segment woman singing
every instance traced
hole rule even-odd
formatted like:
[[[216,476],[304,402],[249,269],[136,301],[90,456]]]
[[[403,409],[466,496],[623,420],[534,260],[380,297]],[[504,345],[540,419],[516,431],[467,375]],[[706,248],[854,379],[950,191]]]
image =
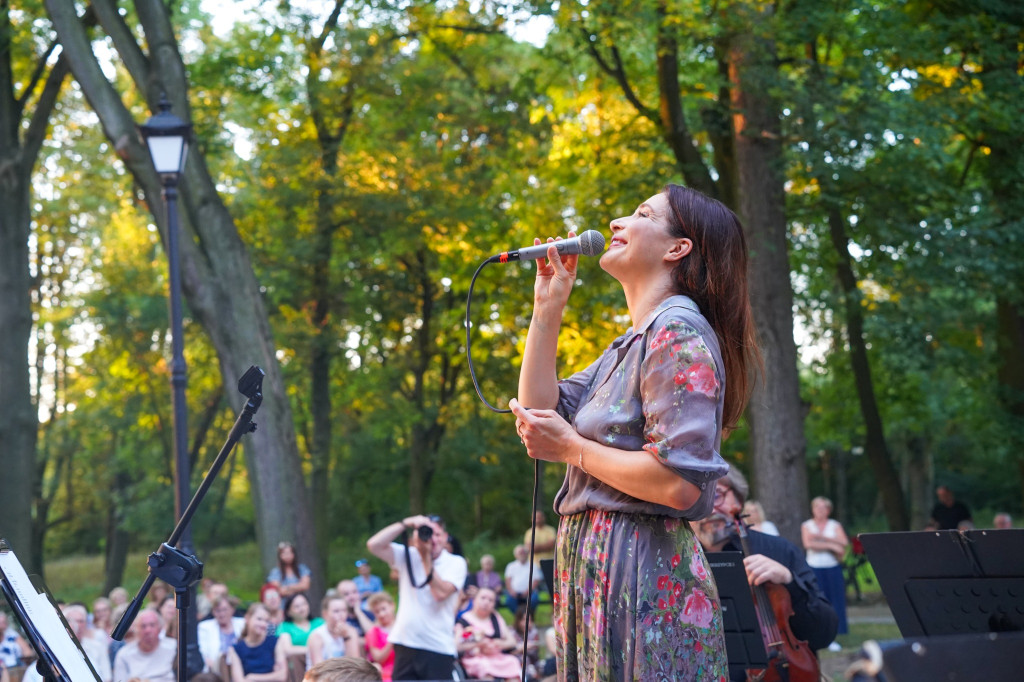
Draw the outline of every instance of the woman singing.
[[[727,664],[717,590],[689,521],[706,517],[712,507],[716,482],[729,468],[718,453],[723,430],[734,428],[749,396],[749,371],[759,360],[746,285],[747,258],[742,228],[736,216],[722,204],[686,187],[671,185],[639,206],[633,215],[611,221],[612,240],[600,266],[622,284],[632,325],[588,368],[559,382],[556,378],[557,341],[563,312],[576,276],[577,256],[560,256],[550,247],[547,262],[538,266],[532,319],[527,337],[517,399],[510,401],[519,434],[531,458],[570,464],[554,505],[561,517],[556,550],[557,583],[554,600],[559,680],[726,680]]]

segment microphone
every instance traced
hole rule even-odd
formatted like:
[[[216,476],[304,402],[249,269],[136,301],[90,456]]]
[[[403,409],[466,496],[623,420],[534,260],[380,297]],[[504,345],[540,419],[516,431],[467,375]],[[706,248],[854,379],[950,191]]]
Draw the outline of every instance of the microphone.
[[[592,256],[601,253],[605,246],[605,236],[596,230],[588,230],[575,237],[526,247],[514,251],[504,252],[489,258],[486,262],[495,262],[506,263],[512,261],[522,261],[538,259],[546,257],[548,249],[552,245],[556,246],[559,255],[583,255]]]

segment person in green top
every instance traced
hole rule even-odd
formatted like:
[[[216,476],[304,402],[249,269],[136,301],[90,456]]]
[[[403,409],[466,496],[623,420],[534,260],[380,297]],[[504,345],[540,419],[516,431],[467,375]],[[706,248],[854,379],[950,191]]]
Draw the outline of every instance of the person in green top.
[[[286,653],[290,655],[295,654],[305,654],[308,635],[325,621],[321,618],[310,619],[310,602],[304,593],[297,593],[288,601],[285,612],[286,617],[285,621],[278,629],[279,633],[288,634],[291,642],[286,648]]]

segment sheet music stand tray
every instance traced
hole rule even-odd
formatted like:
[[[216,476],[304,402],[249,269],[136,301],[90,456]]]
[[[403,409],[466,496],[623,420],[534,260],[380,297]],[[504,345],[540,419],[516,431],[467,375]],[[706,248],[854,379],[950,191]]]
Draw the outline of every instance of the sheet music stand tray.
[[[932,531],[869,533],[859,535],[901,633],[905,638],[942,635],[956,635],[1007,632],[1024,630],[1024,528],[1007,530]]]
[[[0,537],[0,589],[10,605],[26,636],[38,656],[37,669],[46,682],[102,682],[89,661],[79,642],[61,613],[49,592],[38,579],[29,577],[5,540]]]
[[[707,552],[706,557],[717,585],[723,614],[723,624],[730,676],[741,670],[767,668],[768,658],[754,605],[752,594],[743,563],[743,553],[731,552]]]

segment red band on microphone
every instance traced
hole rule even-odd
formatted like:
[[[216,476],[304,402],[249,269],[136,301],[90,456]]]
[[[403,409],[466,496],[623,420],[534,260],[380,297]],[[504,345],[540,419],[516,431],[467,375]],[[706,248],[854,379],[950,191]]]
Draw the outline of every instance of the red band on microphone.
[[[499,261],[501,263],[507,263],[509,260],[509,252],[503,252],[500,254]]]

